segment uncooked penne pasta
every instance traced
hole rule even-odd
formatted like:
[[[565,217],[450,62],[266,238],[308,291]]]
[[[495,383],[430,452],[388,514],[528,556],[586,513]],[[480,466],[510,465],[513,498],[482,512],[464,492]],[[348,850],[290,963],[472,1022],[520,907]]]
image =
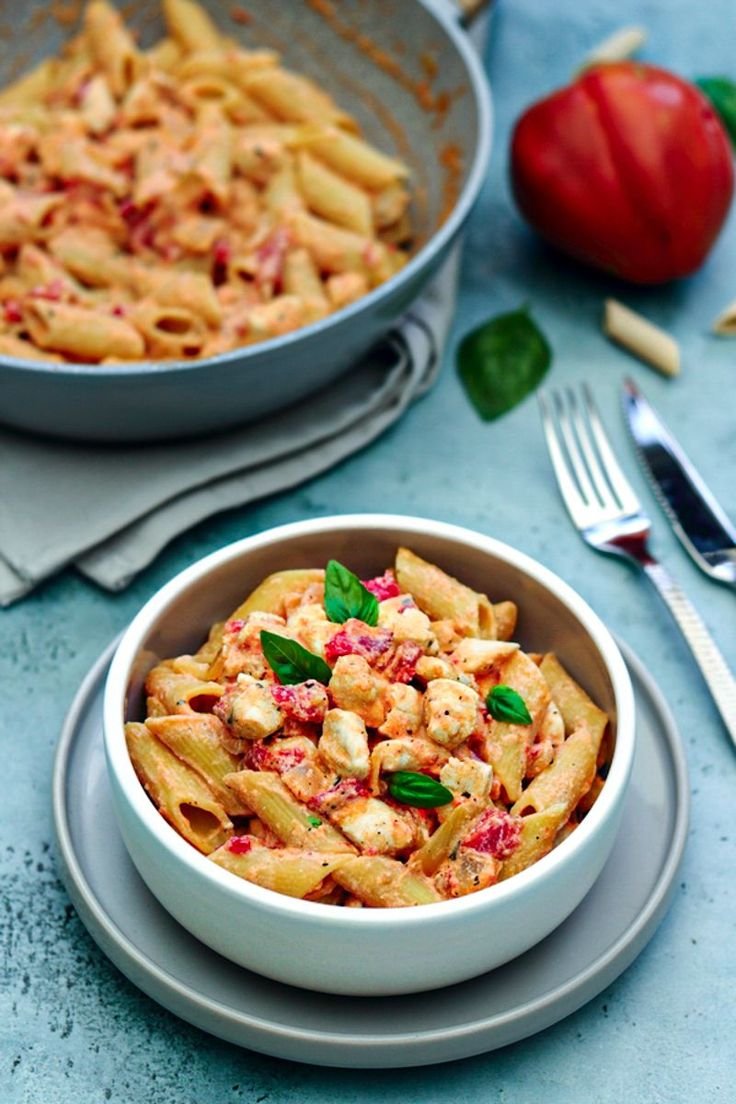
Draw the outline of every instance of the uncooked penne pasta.
[[[680,371],[680,353],[678,344],[670,335],[641,315],[613,299],[606,299],[604,309],[603,330],[606,335],[645,362],[651,365],[663,374],[669,376],[677,376]]]
[[[736,335],[736,299],[721,311],[714,321],[712,326],[713,332],[719,335],[728,337]]]
[[[126,740],[131,760],[144,786],[161,813],[180,834],[201,852],[207,854],[221,846],[232,833],[232,822],[198,774],[183,763],[167,748],[157,740],[145,724],[129,723],[126,727]]]

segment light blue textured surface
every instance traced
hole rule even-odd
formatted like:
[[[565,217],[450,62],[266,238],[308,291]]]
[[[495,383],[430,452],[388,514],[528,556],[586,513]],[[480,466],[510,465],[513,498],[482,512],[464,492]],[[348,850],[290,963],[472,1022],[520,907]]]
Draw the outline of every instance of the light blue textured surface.
[[[126,593],[111,598],[67,573],[0,618],[0,676],[3,688],[2,908],[0,912],[0,1101],[5,1104],[163,1101],[175,1104],[408,1101],[619,1102],[733,1101],[736,1078],[736,983],[733,813],[736,759],[685,649],[646,584],[620,564],[593,554],[573,533],[555,493],[533,399],[496,424],[482,425],[464,400],[451,363],[459,335],[490,314],[528,301],[556,349],[551,383],[589,378],[633,482],[656,519],[655,548],[690,593],[732,664],[736,664],[735,596],[702,577],[675,543],[635,465],[618,408],[619,383],[627,371],[642,383],[731,515],[736,517],[736,345],[708,336],[711,317],[736,293],[736,228],[733,217],[702,274],[668,289],[635,292],[582,271],[537,246],[512,209],[505,180],[508,126],[525,104],[565,80],[590,45],[622,23],[643,22],[651,33],[646,55],[686,75],[736,71],[733,43],[734,0],[618,0],[501,2],[487,59],[496,97],[498,129],[493,169],[468,235],[458,316],[445,371],[435,390],[372,448],[295,492],[216,518],[176,541]],[[118,974],[88,938],[58,882],[51,856],[50,783],[52,752],[63,715],[82,676],[103,647],[158,586],[188,562],[237,537],[296,518],[360,509],[424,514],[474,527],[521,547],[574,584],[611,627],[641,655],[665,692],[683,733],[691,771],[693,803],[689,845],[671,912],[639,960],[603,994],[570,1018],[529,1040],[491,1054],[427,1070],[370,1073],[315,1069],[267,1059],[214,1040],[162,1011]],[[605,342],[599,331],[601,300],[611,292],[640,307],[679,337],[684,353],[683,376],[675,382],[660,379]]]

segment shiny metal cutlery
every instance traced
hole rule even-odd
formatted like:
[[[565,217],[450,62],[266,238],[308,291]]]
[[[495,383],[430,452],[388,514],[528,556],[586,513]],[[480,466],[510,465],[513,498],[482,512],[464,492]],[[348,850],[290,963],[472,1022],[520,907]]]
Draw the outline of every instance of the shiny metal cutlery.
[[[615,554],[638,566],[654,585],[675,620],[704,678],[732,741],[736,746],[736,680],[696,609],[663,565],[656,561],[649,551],[647,542],[651,524],[616,459],[587,385],[583,385],[579,393],[572,388],[552,393],[548,399],[540,393],[539,399],[547,445],[561,494],[571,519],[585,541],[600,552]]]
[[[636,446],[638,455],[655,495],[679,540],[698,567],[712,578],[736,588],[736,528],[717,501],[688,457],[633,381],[627,378],[624,383],[623,406],[628,426]]]

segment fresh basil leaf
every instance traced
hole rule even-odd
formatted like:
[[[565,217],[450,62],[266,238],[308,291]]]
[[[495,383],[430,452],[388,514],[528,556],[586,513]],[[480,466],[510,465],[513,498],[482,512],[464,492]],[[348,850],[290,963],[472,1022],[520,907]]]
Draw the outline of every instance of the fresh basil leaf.
[[[404,804],[422,808],[430,808],[439,806],[449,803],[453,798],[452,792],[434,779],[422,773],[407,771],[397,771],[390,776],[388,783],[389,792],[394,799]]]
[[[322,820],[318,817],[310,814],[307,818],[310,827],[316,828],[322,826]]]
[[[511,687],[503,684],[499,684],[491,689],[486,698],[486,705],[492,717],[499,721],[514,724],[527,725],[532,723],[532,718],[525,702],[521,695]]]
[[[268,664],[283,684],[294,684],[313,679],[326,685],[330,680],[332,672],[328,664],[319,656],[309,651],[297,642],[266,630],[261,630],[260,639],[263,652]]]
[[[371,626],[377,625],[379,613],[377,598],[361,583],[358,577],[337,561],[329,560],[325,573],[325,594],[324,605],[327,616],[331,622],[342,623],[351,618],[356,618]]]
[[[720,117],[730,137],[732,144],[736,147],[736,83],[725,77],[705,77],[695,80],[696,84],[710,101]]]
[[[458,372],[470,400],[480,417],[487,421],[497,418],[512,409],[537,387],[545,375],[552,361],[552,353],[549,343],[524,306],[523,307],[515,311],[496,316],[465,336],[459,346],[457,356]]]

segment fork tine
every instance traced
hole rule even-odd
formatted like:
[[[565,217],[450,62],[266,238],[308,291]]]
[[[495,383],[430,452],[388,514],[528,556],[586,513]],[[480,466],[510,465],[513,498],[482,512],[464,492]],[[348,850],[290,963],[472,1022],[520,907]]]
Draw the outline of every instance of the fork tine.
[[[588,505],[597,505],[598,501],[578,446],[578,442],[569,411],[574,410],[575,402],[574,395],[571,389],[567,389],[564,396],[558,392],[553,395],[560,429],[567,454],[584,501]]]
[[[633,513],[640,509],[640,503],[634,491],[623,472],[612,450],[602,424],[589,387],[587,383],[581,386],[590,423],[593,434],[607,478],[623,509]]]
[[[585,504],[576,484],[570,474],[567,461],[563,453],[551,413],[547,403],[546,395],[541,390],[538,394],[538,400],[549,454],[562,498],[572,518],[576,525],[581,523],[581,516],[585,509]]]
[[[592,441],[585,415],[585,406],[578,401],[578,396],[572,388],[568,388],[568,401],[577,438],[580,447],[600,505],[605,508],[609,508],[618,506],[606,477],[596,450]]]

